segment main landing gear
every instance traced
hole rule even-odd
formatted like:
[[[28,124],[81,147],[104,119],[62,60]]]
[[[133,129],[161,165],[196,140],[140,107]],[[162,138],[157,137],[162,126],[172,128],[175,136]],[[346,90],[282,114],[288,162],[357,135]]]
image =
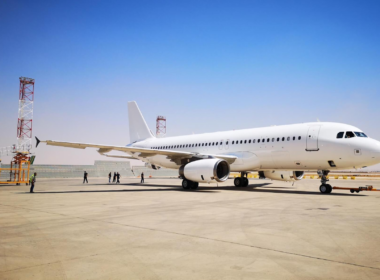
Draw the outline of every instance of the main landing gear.
[[[321,193],[326,194],[331,193],[332,189],[332,186],[329,184],[326,183],[329,181],[326,176],[330,173],[329,172],[328,170],[321,170],[323,171],[318,171],[318,173],[321,177],[321,183],[322,183],[319,189]]]
[[[234,183],[236,187],[247,187],[249,183],[249,181],[247,177],[248,173],[244,172],[241,172],[241,177],[237,177],[234,179]]]
[[[190,189],[194,190],[198,188],[199,184],[198,182],[194,182],[186,179],[183,179],[182,184],[183,189],[187,190]]]

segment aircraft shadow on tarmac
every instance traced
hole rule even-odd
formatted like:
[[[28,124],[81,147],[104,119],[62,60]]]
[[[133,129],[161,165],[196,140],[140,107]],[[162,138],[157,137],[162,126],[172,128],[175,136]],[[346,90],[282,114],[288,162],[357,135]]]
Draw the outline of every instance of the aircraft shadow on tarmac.
[[[79,190],[57,191],[43,191],[39,192],[37,188],[35,194],[52,194],[75,193],[92,193],[115,192],[147,192],[176,191],[183,192],[204,193],[213,193],[217,192],[221,190],[236,191],[243,192],[241,191],[250,192],[268,193],[289,194],[312,195],[324,195],[317,191],[303,191],[288,187],[282,187],[268,186],[272,183],[252,184],[246,187],[224,186],[219,187],[217,186],[207,187],[209,186],[201,186],[196,190],[183,190],[181,186],[166,185],[150,184],[146,183],[142,184],[138,183],[128,183],[124,184],[118,184],[118,186],[122,186],[155,187],[154,189],[143,189],[145,188],[137,189],[117,189],[89,190]],[[354,194],[333,192],[328,195],[337,196],[351,196]],[[92,184],[87,186],[112,186],[112,184]],[[355,196],[365,196],[367,195],[361,194],[355,194]]]

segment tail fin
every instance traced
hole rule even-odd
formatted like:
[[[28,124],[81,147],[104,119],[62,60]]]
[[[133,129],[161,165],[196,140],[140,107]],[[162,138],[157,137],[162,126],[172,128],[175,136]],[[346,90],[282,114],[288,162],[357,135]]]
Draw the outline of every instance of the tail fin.
[[[128,102],[128,107],[129,125],[130,139],[131,143],[136,142],[136,141],[154,137],[146,123],[135,101],[130,101],[132,102]]]

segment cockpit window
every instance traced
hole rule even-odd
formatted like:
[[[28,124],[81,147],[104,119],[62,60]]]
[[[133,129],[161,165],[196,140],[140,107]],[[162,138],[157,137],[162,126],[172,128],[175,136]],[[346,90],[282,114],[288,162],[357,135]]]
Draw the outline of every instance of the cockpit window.
[[[344,132],[340,132],[337,134],[337,138],[343,138],[344,134]]]
[[[345,137],[346,138],[351,138],[355,137],[355,134],[351,131],[347,131]]]
[[[365,133],[361,132],[355,132],[355,135],[358,137],[367,137],[367,135]]]

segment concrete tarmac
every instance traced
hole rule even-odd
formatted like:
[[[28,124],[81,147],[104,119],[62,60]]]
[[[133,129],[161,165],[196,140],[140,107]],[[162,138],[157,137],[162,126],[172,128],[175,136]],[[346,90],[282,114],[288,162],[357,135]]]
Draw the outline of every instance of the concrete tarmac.
[[[139,179],[122,179],[120,185],[108,184],[108,179],[89,179],[89,184],[83,185],[81,179],[37,179],[34,195],[29,193],[29,186],[0,186],[0,279],[219,279],[380,279],[380,192],[364,192],[352,194],[347,191],[334,191],[329,195],[319,194],[319,180],[303,180],[295,184],[266,180],[250,179],[249,187],[233,187],[233,179],[218,186],[201,184],[197,191],[183,191],[180,179],[146,179],[146,184],[139,184]],[[344,187],[371,185],[380,189],[380,181],[361,181],[331,180],[332,185]]]

